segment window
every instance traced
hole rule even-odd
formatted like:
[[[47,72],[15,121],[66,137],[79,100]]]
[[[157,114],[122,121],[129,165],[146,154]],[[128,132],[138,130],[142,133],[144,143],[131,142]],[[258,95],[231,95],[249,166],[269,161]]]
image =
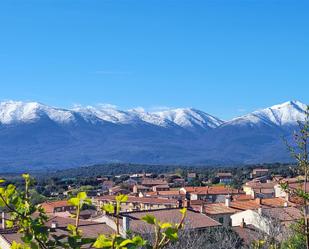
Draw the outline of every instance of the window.
[[[221,217],[220,216],[219,221],[222,225],[224,221],[224,219],[225,218]]]

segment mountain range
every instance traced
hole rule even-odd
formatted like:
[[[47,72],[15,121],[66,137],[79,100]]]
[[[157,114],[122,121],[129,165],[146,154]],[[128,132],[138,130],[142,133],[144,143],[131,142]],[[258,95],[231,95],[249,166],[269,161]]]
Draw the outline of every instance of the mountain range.
[[[156,164],[226,165],[231,164],[245,164],[279,162],[286,162],[291,160],[282,140],[283,135],[291,140],[292,131],[297,129],[297,121],[305,119],[306,105],[298,101],[290,101],[241,116],[228,121],[224,121],[203,111],[192,108],[181,108],[152,112],[148,112],[140,108],[123,111],[109,106],[91,106],[68,109],[55,108],[36,102],[6,101],[0,103],[0,172],[6,172],[11,171],[66,168],[100,163],[121,162]]]

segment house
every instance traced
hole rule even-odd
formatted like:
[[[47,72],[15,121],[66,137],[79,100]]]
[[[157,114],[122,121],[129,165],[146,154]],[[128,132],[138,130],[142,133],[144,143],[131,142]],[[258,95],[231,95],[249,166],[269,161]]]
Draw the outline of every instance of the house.
[[[292,223],[302,218],[302,214],[300,210],[294,207],[282,207],[280,208],[260,208],[252,210],[248,210],[231,215],[232,226],[238,226],[251,225],[259,230],[268,234],[271,232],[272,226],[275,222],[280,222],[277,224],[286,228]]]
[[[125,194],[129,194],[130,192],[129,190],[125,189],[124,189],[120,186],[116,186],[109,189],[109,195]]]
[[[224,226],[231,226],[231,220],[230,216],[238,212],[241,212],[247,210],[254,210],[260,208],[275,208],[292,207],[296,206],[292,203],[288,202],[284,199],[280,198],[271,198],[265,199],[257,198],[253,200],[249,200],[233,201],[231,196],[227,195],[224,202],[218,203],[208,203],[204,201],[199,200],[199,201],[190,201],[190,207],[197,211],[202,212],[221,223]]]
[[[232,174],[229,172],[224,172],[222,173],[217,173],[216,177],[218,177],[220,182],[221,183],[226,184],[230,184],[232,181]]]
[[[161,191],[145,192],[143,196],[144,197],[160,197],[164,198],[180,200],[185,198],[185,194],[179,190],[168,190],[166,191]]]
[[[244,223],[243,222],[241,226],[236,226],[232,227],[232,230],[237,233],[240,238],[242,239],[243,243],[245,246],[245,248],[251,248],[253,243],[254,242],[261,236],[261,232],[253,226],[252,225],[248,225]]]
[[[197,178],[197,174],[193,172],[187,174],[187,179],[189,182],[195,180]]]
[[[111,190],[112,186],[113,188],[115,184],[113,181],[110,180],[106,180],[102,182],[101,188],[103,192],[108,192],[110,188]]]
[[[201,207],[201,212],[205,213],[205,214],[214,219],[226,227],[231,225],[231,220],[230,216],[235,213],[240,211],[239,210],[232,207],[231,206],[231,196],[226,196],[225,198],[225,202],[223,203],[214,203],[203,205]]]
[[[260,199],[262,198],[255,198],[257,199],[242,201],[231,201],[230,203],[230,207],[236,209],[240,211],[257,209],[261,207],[265,208],[269,208],[286,207],[294,206],[296,205],[282,198],[266,198]]]
[[[300,189],[304,190],[303,177],[299,177],[295,178],[290,178],[280,179],[276,185],[274,186],[275,192],[275,197],[284,197],[288,199],[291,199],[292,195],[289,194],[281,188],[281,183],[287,183],[290,188],[295,190]],[[309,190],[309,184],[307,184],[306,187],[306,191],[308,194]]]
[[[140,210],[150,210],[157,209],[172,208],[176,208],[180,206],[181,202],[177,200],[173,199],[161,198],[146,197],[142,197],[128,196],[128,200],[124,203],[121,204],[121,210],[122,212],[126,212]],[[93,202],[97,207],[99,210],[104,204],[109,203],[115,204],[116,203],[115,198],[117,196],[113,196],[107,195],[106,196],[102,196],[95,199],[94,200]]]
[[[250,175],[251,178],[257,178],[267,176],[269,174],[269,170],[265,168],[255,168],[257,169],[253,169],[252,173]]]
[[[128,186],[133,187],[133,186],[138,184],[138,181],[134,179],[130,178],[129,179],[123,182],[123,184],[127,185]]]
[[[99,234],[111,235],[115,232],[111,227],[102,222],[97,222],[80,220],[80,224],[79,228],[82,230],[83,236],[90,238],[97,238]],[[71,218],[67,218],[55,216],[50,216],[47,221],[45,225],[48,227],[51,232],[51,236],[58,235],[56,236],[64,235],[68,235],[67,225],[71,224],[75,224],[75,220]],[[19,230],[15,228],[11,229],[0,229],[0,249],[10,249],[12,244],[14,241],[18,243],[23,243],[21,239],[21,234],[16,231]]]
[[[154,192],[161,191],[168,191],[170,189],[169,185],[155,185],[157,186],[153,186],[152,189]]]
[[[146,187],[152,187],[160,185],[168,185],[168,182],[166,180],[162,179],[155,179],[149,178],[145,178],[141,181],[141,185],[145,186]]]
[[[225,196],[228,195],[234,196],[233,195],[242,193],[243,192],[230,187],[224,186],[207,186],[203,187],[184,187],[180,189],[190,200],[206,200],[210,202],[224,202],[225,200]]]
[[[175,223],[179,223],[182,215],[179,208],[170,208],[170,209],[139,211],[122,213],[120,219],[120,230],[121,234],[125,236],[128,230],[134,233],[145,234],[154,233],[154,227],[144,222],[141,218],[147,215],[153,215],[158,221],[162,222]],[[221,224],[213,219],[202,213],[191,210],[187,210],[186,218],[184,222],[185,229],[190,229],[198,231],[206,230],[207,229],[221,226]],[[103,215],[97,218],[96,221],[105,223],[110,225],[114,230],[115,228],[114,216],[108,215]]]
[[[70,204],[69,204],[67,200],[60,200],[58,201],[48,201],[41,204],[42,208],[44,209],[46,213],[52,214],[64,212],[68,212],[72,211],[76,209],[76,207]]]
[[[135,194],[144,193],[150,191],[151,189],[152,188],[141,185],[136,184],[136,185],[133,186],[133,193]]]
[[[140,180],[141,178],[145,178],[153,176],[152,175],[152,173],[138,173],[130,175],[130,178],[136,180]]]
[[[272,181],[262,182],[257,180],[253,180],[248,182],[243,185],[243,190],[247,195],[251,195],[253,199],[254,198],[258,197],[261,198],[268,198],[275,197],[275,186],[278,184],[274,181]]]

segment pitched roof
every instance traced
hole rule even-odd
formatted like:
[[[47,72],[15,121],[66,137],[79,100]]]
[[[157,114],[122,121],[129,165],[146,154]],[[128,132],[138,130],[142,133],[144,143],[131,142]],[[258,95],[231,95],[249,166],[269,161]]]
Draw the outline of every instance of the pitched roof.
[[[253,199],[251,195],[243,194],[236,194],[238,195],[233,195],[233,201],[240,201],[251,200]]]
[[[194,194],[209,194],[213,195],[231,194],[241,193],[242,192],[238,190],[230,187],[224,186],[218,185],[220,186],[213,186],[195,187],[184,187],[185,191]]]
[[[252,242],[256,240],[260,235],[260,231],[259,233],[258,229],[251,225],[247,225],[244,227],[232,227],[233,230],[239,235],[242,240],[243,238],[244,243],[247,245],[252,245]]]
[[[261,183],[263,182],[252,180],[254,181],[250,181],[244,184],[246,185],[243,186],[247,186],[250,187],[254,189],[273,189],[276,184],[277,186],[277,182],[271,182]]]
[[[217,177],[222,178],[231,178],[232,177],[232,173],[228,172],[220,172],[222,173],[217,173]]]
[[[294,207],[287,207],[281,208],[283,207],[279,207],[277,208],[268,208],[262,209],[262,214],[272,218],[280,220],[282,222],[286,222],[298,220],[302,218],[303,216],[301,210],[298,209]]]
[[[256,174],[256,172],[268,172],[269,170],[270,169],[260,168],[256,168],[254,169],[253,170],[253,174]]]
[[[242,210],[257,209],[260,207],[284,207],[286,200],[281,198],[268,198],[260,199],[258,198],[254,200],[242,201],[233,201],[230,203],[230,207],[235,209]],[[295,205],[289,202],[287,203],[289,206],[293,206]]]
[[[128,202],[135,203],[139,203],[158,204],[166,204],[177,205],[178,203],[178,201],[174,199],[161,198],[143,197],[128,196],[127,204]],[[116,196],[108,195],[104,195],[106,196],[101,196],[96,198],[97,200],[114,202]]]
[[[145,195],[148,196],[179,196],[177,195],[182,196],[184,196],[184,193],[179,190],[167,190],[163,191],[159,191],[151,192],[146,192]]]
[[[88,221],[80,220],[80,228],[82,232],[85,237],[95,238],[100,234],[104,234],[109,235],[115,232],[108,226],[104,223],[100,223]],[[48,220],[46,224],[46,226],[51,227],[51,225],[54,221],[57,225],[57,226],[56,230],[51,233],[60,236],[58,235],[68,234],[67,228],[68,224],[74,224],[75,220],[71,218],[66,218],[55,216],[51,216]],[[22,243],[21,238],[21,234],[16,232],[16,231],[11,230],[6,230],[5,233],[1,232],[2,237],[4,237],[6,241],[10,243],[10,244],[14,241]]]
[[[181,219],[181,213],[178,211],[181,209],[163,209],[161,210],[156,210],[132,212],[123,214],[123,216],[126,216],[130,218],[130,229],[134,232],[138,232],[145,233],[153,231],[153,227],[147,224],[140,219],[148,214],[148,215],[152,215],[156,217],[156,219],[162,222],[179,223]],[[209,227],[213,227],[220,226],[221,224],[204,214],[191,210],[187,210],[187,212],[184,224],[190,229],[201,229]]]
[[[290,188],[297,189],[302,189],[303,191],[304,187],[304,183],[290,183],[289,186]],[[306,185],[306,192],[309,192],[309,183],[307,184]]]
[[[235,209],[231,207],[228,207],[224,204],[226,203],[213,203],[211,204],[207,204],[204,208],[205,213],[211,215],[222,214],[226,214],[235,213],[239,211],[240,210]]]
[[[50,213],[54,211],[55,208],[64,207],[71,207],[72,205],[67,202],[69,201],[65,200],[59,200],[57,201],[48,201],[41,204],[42,208],[44,209],[46,213]]]
[[[168,182],[166,180],[160,179],[155,179],[150,178],[146,179],[143,179],[141,183],[141,185],[149,185],[153,186],[162,185],[168,185]]]

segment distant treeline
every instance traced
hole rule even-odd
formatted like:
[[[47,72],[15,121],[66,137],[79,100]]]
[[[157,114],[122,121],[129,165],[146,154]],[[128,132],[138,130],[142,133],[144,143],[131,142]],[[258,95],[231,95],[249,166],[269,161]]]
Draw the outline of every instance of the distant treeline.
[[[48,175],[37,172],[35,175],[40,177],[45,176],[49,177],[66,178],[82,178],[102,176],[113,176],[126,174],[143,173],[152,173],[158,175],[158,174],[169,173],[181,172],[183,174],[189,172],[194,172],[205,175],[212,175],[217,172],[223,172],[227,171],[236,174],[241,172],[243,174],[244,172],[249,173],[255,168],[269,168],[272,174],[279,174],[285,176],[291,176],[295,174],[293,169],[295,165],[289,164],[276,163],[270,164],[241,165],[225,166],[198,166],[176,165],[159,165],[137,164],[124,164],[118,163],[116,164],[107,164],[97,165],[82,167],[60,170],[48,174]]]

